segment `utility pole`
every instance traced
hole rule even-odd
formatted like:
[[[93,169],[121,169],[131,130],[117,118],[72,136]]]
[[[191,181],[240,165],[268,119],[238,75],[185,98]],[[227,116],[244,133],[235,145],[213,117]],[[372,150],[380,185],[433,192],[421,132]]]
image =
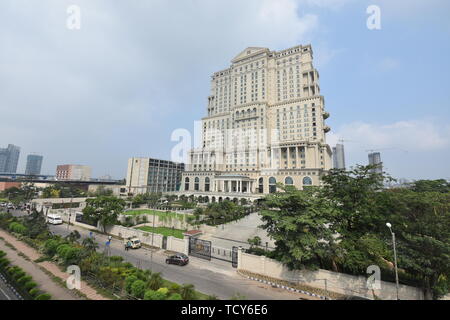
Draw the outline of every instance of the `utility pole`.
[[[396,245],[395,234],[392,230],[392,226],[390,223],[386,223],[386,225],[389,229],[391,233],[392,237],[393,246],[394,256],[395,275],[396,281],[396,292],[397,300],[399,300],[399,282],[398,273],[397,260]]]

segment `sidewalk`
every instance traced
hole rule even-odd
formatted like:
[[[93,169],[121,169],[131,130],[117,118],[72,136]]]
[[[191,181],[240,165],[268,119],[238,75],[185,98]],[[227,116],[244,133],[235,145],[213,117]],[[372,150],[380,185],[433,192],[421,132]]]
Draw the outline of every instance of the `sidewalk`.
[[[59,300],[83,300],[68,289],[62,287],[53,281],[50,276],[39,268],[42,267],[55,276],[65,281],[70,275],[60,270],[58,266],[51,262],[47,261],[36,263],[34,261],[42,256],[35,249],[30,247],[26,244],[4,231],[0,229],[0,236],[13,246],[18,252],[17,252],[5,245],[4,241],[0,240],[0,244],[1,250],[5,251],[13,264],[22,268],[33,277],[33,278],[39,285],[41,289],[52,295],[52,299]],[[81,281],[81,287],[79,291],[87,296],[88,299],[97,300],[109,300],[96,292],[94,288],[90,287],[86,282]],[[29,261],[17,254],[20,252],[30,259],[32,261]]]

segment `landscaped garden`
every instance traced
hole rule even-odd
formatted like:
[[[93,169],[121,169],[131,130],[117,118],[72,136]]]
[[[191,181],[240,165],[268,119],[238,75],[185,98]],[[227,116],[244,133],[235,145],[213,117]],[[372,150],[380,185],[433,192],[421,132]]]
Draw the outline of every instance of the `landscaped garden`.
[[[187,231],[185,230],[181,230],[172,228],[162,227],[161,227],[141,226],[143,227],[138,227],[137,229],[148,232],[160,234],[164,236],[172,236],[181,239],[183,239],[183,233]]]
[[[133,299],[156,300],[184,300],[215,299],[215,296],[208,296],[196,291],[193,285],[189,284],[180,285],[164,279],[160,273],[139,269],[119,256],[109,256],[97,251],[98,245],[93,239],[89,238],[82,240],[80,235],[76,230],[65,237],[58,236],[50,234],[43,214],[35,211],[31,215],[20,218],[15,217],[7,213],[0,213],[0,228],[8,231],[16,237],[42,252],[45,256],[40,260],[47,260],[55,262],[64,270],[70,265],[78,265],[85,280],[103,294],[113,299]],[[12,274],[18,281],[26,275],[16,270]],[[39,294],[40,298],[49,298],[34,289],[33,294]],[[3,259],[1,264],[5,266],[9,263]],[[24,278],[25,283],[31,282],[30,278]],[[27,287],[32,285],[28,283]]]

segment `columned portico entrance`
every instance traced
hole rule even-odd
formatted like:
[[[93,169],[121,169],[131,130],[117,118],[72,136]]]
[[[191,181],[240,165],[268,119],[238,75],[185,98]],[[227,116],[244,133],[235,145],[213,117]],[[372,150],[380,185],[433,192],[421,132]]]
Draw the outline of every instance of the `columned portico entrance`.
[[[248,176],[234,175],[220,175],[222,176],[217,176],[213,179],[215,180],[214,189],[215,192],[234,193],[252,193],[253,188],[254,186],[255,180],[247,177]]]

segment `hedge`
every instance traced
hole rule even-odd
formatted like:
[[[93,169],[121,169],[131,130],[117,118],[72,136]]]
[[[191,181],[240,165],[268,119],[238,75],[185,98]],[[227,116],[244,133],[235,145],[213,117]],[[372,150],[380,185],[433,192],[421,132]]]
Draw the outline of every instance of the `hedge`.
[[[10,266],[10,261],[5,257],[6,253],[0,250],[0,270],[6,271],[6,275],[9,275],[10,280],[20,293],[24,299],[28,299],[43,300],[47,300],[51,299],[51,295],[40,291],[37,287],[37,283],[33,281],[32,277],[24,272],[23,269],[17,266]]]

